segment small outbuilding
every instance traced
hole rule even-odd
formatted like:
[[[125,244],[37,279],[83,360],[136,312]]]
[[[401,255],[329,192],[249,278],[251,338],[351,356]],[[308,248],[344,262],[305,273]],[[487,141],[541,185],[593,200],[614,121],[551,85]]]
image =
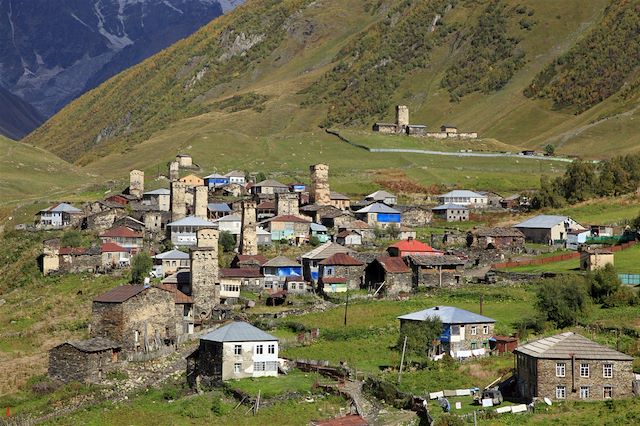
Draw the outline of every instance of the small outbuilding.
[[[65,342],[49,350],[48,376],[66,383],[74,381],[83,382],[98,382],[105,378],[106,373],[113,370],[119,361],[120,345],[112,340],[101,337],[97,337],[85,340]]]

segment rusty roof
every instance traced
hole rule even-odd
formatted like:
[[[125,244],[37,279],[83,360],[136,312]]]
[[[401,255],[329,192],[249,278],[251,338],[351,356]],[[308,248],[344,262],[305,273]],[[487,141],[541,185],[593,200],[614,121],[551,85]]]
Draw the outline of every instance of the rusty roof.
[[[266,220],[263,222],[282,222],[303,223],[310,223],[311,221],[312,220],[292,215],[280,215]]]
[[[115,243],[109,242],[110,243],[105,243],[101,244],[101,251],[102,253],[109,252],[129,252],[130,250],[123,247]]]
[[[259,278],[264,276],[259,269],[255,268],[245,267],[239,268],[220,268],[220,278]]]
[[[236,263],[255,263],[260,265],[260,266],[267,262],[269,260],[266,256],[258,254],[256,255],[249,255],[237,254],[234,259],[235,264]]]
[[[112,228],[104,232],[99,235],[101,237],[115,237],[136,238],[142,238],[142,234],[134,231],[130,228],[123,226],[117,226],[119,227]]]
[[[389,248],[396,248],[401,251],[405,252],[426,252],[430,253],[435,252],[439,252],[432,247],[418,240],[413,239],[408,239],[399,241],[389,246]]]
[[[347,415],[347,416],[332,418],[334,419],[322,420],[315,420],[311,422],[311,426],[368,426],[369,423],[365,420],[359,415]]]
[[[318,263],[321,265],[328,265],[349,266],[360,266],[364,265],[364,263],[345,253],[336,253]]]
[[[87,253],[87,248],[81,247],[61,247],[59,250],[58,254],[61,255],[82,255]]]
[[[194,299],[190,296],[177,289],[177,284],[170,284],[164,283],[157,285],[158,288],[172,292],[174,294],[174,298],[175,304],[192,304]]]
[[[407,273],[411,271],[408,265],[404,262],[402,258],[398,257],[385,256],[381,256],[375,259],[382,265],[386,272],[393,273]]]
[[[325,284],[342,284],[347,282],[346,278],[342,277],[331,276],[329,277],[322,277],[321,279],[324,285]]]

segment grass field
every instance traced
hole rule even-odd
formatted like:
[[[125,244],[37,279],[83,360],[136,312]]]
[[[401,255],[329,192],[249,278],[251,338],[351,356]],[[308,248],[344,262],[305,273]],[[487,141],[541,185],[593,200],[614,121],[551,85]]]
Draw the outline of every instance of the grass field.
[[[633,194],[628,196],[616,197],[597,199],[560,209],[550,211],[548,214],[566,215],[571,217],[580,223],[586,225],[594,224],[615,225],[622,225],[640,215],[640,200]]]

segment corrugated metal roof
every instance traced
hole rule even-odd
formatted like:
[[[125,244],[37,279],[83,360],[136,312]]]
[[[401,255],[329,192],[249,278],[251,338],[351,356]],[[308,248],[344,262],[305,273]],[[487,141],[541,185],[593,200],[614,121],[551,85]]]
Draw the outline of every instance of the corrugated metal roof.
[[[379,190],[366,196],[365,199],[370,199],[378,201],[382,201],[387,198],[395,198],[397,197],[393,194],[387,191],[383,190]]]
[[[151,191],[145,192],[144,191],[144,195],[170,195],[171,192],[170,189],[162,188]]]
[[[312,222],[311,224],[310,222],[310,228],[312,231],[321,232],[325,232],[327,231],[327,227],[323,225]]]
[[[278,338],[263,331],[245,322],[236,321],[221,327],[201,337],[201,340],[220,342],[240,342],[263,341],[278,341]]]
[[[494,319],[459,308],[448,306],[437,306],[423,310],[397,317],[399,319],[421,321],[425,321],[426,319],[435,317],[440,319],[443,324],[462,324],[485,323],[496,323]]]
[[[399,250],[409,252],[440,252],[434,249],[430,246],[418,240],[412,239],[407,240],[402,240],[395,243],[389,246],[391,248],[396,248]]]
[[[281,183],[275,180],[271,179],[267,179],[253,185],[255,187],[273,187],[288,188],[288,186]]]
[[[347,196],[343,194],[333,191],[331,191],[330,194],[330,199],[333,200],[349,200],[351,199]]]
[[[193,300],[192,297],[188,295],[177,289],[177,284],[162,283],[156,287],[172,292],[174,295],[174,300],[175,304],[192,304]]]
[[[176,226],[190,226],[207,227],[214,228],[217,226],[213,223],[194,216],[188,216],[181,219],[170,223],[166,225],[171,227]]]
[[[298,216],[290,215],[279,215],[264,221],[261,223],[268,222],[281,222],[302,223],[311,223],[311,219],[303,218]]]
[[[215,222],[241,222],[241,218],[240,214],[230,214],[232,215],[228,215],[214,221]]]
[[[411,270],[401,257],[381,256],[375,259],[382,265],[386,272],[393,273],[407,273],[411,272]]]
[[[300,263],[289,258],[284,256],[278,256],[261,265],[267,267],[301,267]]]
[[[174,249],[169,251],[158,254],[152,257],[155,259],[161,260],[168,259],[174,259],[178,260],[183,259],[189,259],[189,254],[179,250]]]
[[[327,258],[336,253],[353,253],[353,250],[338,244],[329,241],[302,255],[301,258],[305,259],[318,260],[322,260]]]
[[[327,277],[322,277],[321,280],[324,284],[342,284],[347,282],[347,279],[344,277],[331,276]]]
[[[108,243],[102,243],[100,249],[101,253],[114,252],[114,253],[129,252],[130,250],[123,247],[115,243],[110,242]]]
[[[571,359],[573,354],[577,359],[592,359],[632,361],[633,357],[598,344],[581,335],[571,332],[567,332],[549,337],[540,339],[524,345],[518,346],[514,351],[537,358],[552,359]]]
[[[515,228],[494,227],[496,228],[483,228],[476,231],[476,235],[479,237],[502,237],[525,238],[524,234],[519,230]]]
[[[113,303],[119,303],[123,302],[149,288],[142,285],[127,285],[129,284],[117,287],[99,295],[93,299],[94,302]]]
[[[546,229],[551,228],[566,221],[571,219],[567,216],[547,215],[539,215],[524,221],[514,226],[514,228],[541,228]]]
[[[454,190],[447,193],[443,194],[438,197],[442,198],[444,197],[448,198],[450,197],[463,198],[477,198],[482,197],[486,198],[487,197],[483,195],[473,191],[467,190]]]
[[[108,230],[104,232],[99,235],[101,237],[113,237],[134,238],[141,238],[144,236],[140,233],[135,231],[130,228],[123,226],[118,226]]]
[[[101,337],[92,338],[80,341],[70,341],[66,342],[61,345],[68,344],[83,352],[88,353],[100,352],[106,350],[113,349],[117,349],[121,347],[119,344],[109,339]]]
[[[225,278],[258,278],[263,277],[263,275],[258,268],[244,267],[239,268],[220,268],[220,277]]]
[[[209,203],[207,206],[208,210],[212,211],[221,212],[230,212],[232,211],[228,204],[224,203]]]
[[[399,211],[384,204],[379,202],[376,202],[360,209],[354,213],[381,213],[400,214]]]
[[[82,213],[82,210],[75,207],[67,203],[60,203],[56,205],[40,211],[43,212],[56,212],[77,213]]]

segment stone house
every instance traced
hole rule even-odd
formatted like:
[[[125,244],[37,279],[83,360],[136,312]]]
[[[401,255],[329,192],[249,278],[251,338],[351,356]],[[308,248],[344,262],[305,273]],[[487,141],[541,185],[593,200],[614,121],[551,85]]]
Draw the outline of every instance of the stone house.
[[[232,260],[230,266],[234,268],[252,267],[258,269],[265,263],[269,260],[266,256],[262,255],[250,255],[236,254]]]
[[[332,242],[326,242],[301,256],[302,264],[302,274],[306,281],[313,282],[317,281],[319,276],[319,262],[337,253],[344,253],[351,254],[355,252],[351,249]]]
[[[232,184],[245,185],[246,181],[244,172],[236,170],[232,170],[234,171],[229,172],[224,176],[228,179],[230,184]]]
[[[255,195],[263,194],[266,195],[272,195],[278,193],[288,192],[290,187],[272,179],[267,179],[251,186],[251,193]]]
[[[413,239],[415,240],[417,236],[417,232],[413,229],[409,228],[405,226],[400,226],[400,231],[398,237],[401,240],[406,240]]]
[[[284,284],[284,290],[289,294],[307,294],[313,290],[311,286],[300,276],[294,275],[286,277]]]
[[[181,268],[189,268],[190,264],[189,259],[189,254],[179,250],[174,249],[155,255],[152,258],[155,264],[161,266],[163,277],[177,272]]]
[[[478,247],[482,249],[516,250],[523,249],[525,241],[525,236],[520,230],[513,228],[504,228],[496,227],[494,228],[481,228],[474,233],[477,240]]]
[[[130,216],[125,216],[117,219],[114,223],[114,228],[119,227],[125,227],[137,232],[142,233],[145,229],[145,225],[144,221],[138,220],[137,218]]]
[[[396,226],[399,228],[401,224],[401,212],[380,202],[377,202],[362,208],[354,212],[356,218],[369,224],[370,226],[384,228],[391,226]]]
[[[293,241],[298,244],[300,244],[307,239],[310,232],[310,221],[302,217],[290,215],[281,215],[268,219],[260,224],[271,233],[271,241],[277,241],[284,240]]]
[[[433,216],[433,212],[429,208],[421,206],[394,206],[397,210],[401,211],[402,215],[402,225],[412,227],[422,227],[426,226],[431,223]]]
[[[320,223],[328,228],[338,228],[342,226],[346,225],[354,221],[354,215],[349,211],[344,210],[340,210],[332,206],[321,206],[314,215],[316,223]]]
[[[61,247],[58,252],[59,262],[59,271],[66,273],[76,273],[89,272],[94,273],[98,271],[102,265],[102,258],[100,248],[96,247],[85,248],[81,247]]]
[[[319,262],[319,274],[318,274],[320,283],[324,284],[327,278],[338,277],[344,278],[349,289],[356,290],[362,287],[365,264],[359,260],[352,257],[346,253],[336,253]]]
[[[99,232],[105,231],[113,226],[115,222],[120,216],[122,214],[121,209],[106,209],[101,211],[87,215],[83,219],[81,228]]]
[[[464,266],[465,262],[459,257],[451,255],[430,256],[418,255],[412,255],[407,257],[410,266],[412,270],[414,283],[414,289],[422,286],[429,287],[455,286],[464,283]]]
[[[448,222],[463,221],[469,221],[469,208],[461,205],[448,203],[434,207],[432,210],[434,216],[440,219],[445,220]]]
[[[258,292],[262,290],[264,285],[264,277],[259,269],[248,267],[242,268],[220,268],[219,276],[220,286],[220,297],[222,300],[239,298],[241,290],[256,291]]]
[[[52,378],[67,383],[73,381],[91,383],[98,382],[105,378],[107,373],[115,369],[119,361],[120,345],[112,340],[100,337],[96,337],[81,341],[69,341],[56,346],[49,350],[48,375]]]
[[[326,242],[331,238],[328,234],[328,229],[326,226],[312,222],[310,225],[310,238],[313,237],[317,238],[320,243]]]
[[[59,204],[49,207],[38,212],[36,216],[36,226],[47,229],[63,228],[72,226],[76,226],[80,224],[84,214],[82,210],[66,203],[59,203]]]
[[[258,226],[256,228],[256,233],[257,245],[260,246],[267,246],[272,244],[271,233],[268,231]]]
[[[603,268],[609,264],[613,266],[614,264],[614,252],[604,249],[597,249],[599,250],[584,251],[580,253],[580,269],[586,271],[594,271],[598,269]]]
[[[147,352],[162,348],[169,342],[176,339],[176,327],[174,295],[170,291],[157,287],[138,285],[124,285],[108,291],[94,298],[92,306],[92,316],[90,330],[91,337],[104,337],[112,340],[121,345],[123,351],[140,352]]]
[[[175,332],[177,336],[189,334],[193,334],[194,330],[194,319],[193,298],[180,290],[177,283],[163,283],[157,286],[174,294],[174,308],[175,324],[176,328]]]
[[[539,215],[512,226],[518,229],[524,234],[527,241],[544,244],[562,243],[566,242],[568,231],[573,230],[585,229],[574,220],[567,216]]]
[[[443,255],[443,252],[435,249],[428,245],[412,238],[399,241],[389,246],[387,251],[391,257],[403,257],[411,255],[438,256]]]
[[[228,232],[233,235],[237,239],[241,233],[242,227],[242,219],[240,214],[235,213],[228,215],[224,216],[212,222],[217,226],[217,227],[220,232]]]
[[[495,320],[491,318],[462,309],[449,306],[436,306],[424,310],[400,316],[400,331],[402,335],[405,324],[425,321],[430,318],[437,318],[441,321],[443,329],[437,346],[435,355],[448,354],[455,358],[466,358],[485,355],[489,348],[489,340],[493,335]]]
[[[125,226],[117,226],[101,233],[99,237],[102,243],[114,243],[129,250],[134,254],[138,252],[143,246],[143,234]]]
[[[288,258],[284,256],[279,256],[264,263],[261,269],[265,278],[264,283],[264,288],[268,290],[278,290],[282,288],[287,277],[296,275],[301,277],[302,273],[302,268],[299,262]]]
[[[500,202],[500,206],[504,209],[509,209],[509,210],[518,208],[520,206],[521,196],[520,194],[513,194],[511,195],[503,198]]]
[[[171,191],[165,188],[161,188],[156,190],[150,191],[144,193],[142,199],[142,204],[147,206],[151,206],[159,211],[170,211],[170,199]]]
[[[236,321],[225,325],[201,337],[199,348],[187,358],[187,382],[194,387],[198,382],[202,382],[205,386],[232,379],[239,379],[253,377],[277,377],[279,365],[278,358],[279,351],[277,338],[245,322]]]
[[[365,199],[367,201],[376,202],[380,202],[385,204],[389,206],[393,206],[397,204],[397,196],[387,191],[383,190],[379,190],[366,196]]]
[[[193,167],[193,165],[192,156],[188,154],[177,154],[175,160],[180,168],[189,168]]]
[[[104,268],[117,268],[130,266],[131,260],[131,253],[130,249],[122,247],[115,243],[103,243],[100,248],[101,256],[101,266]]]
[[[518,346],[515,351],[517,387],[520,396],[528,401],[534,398],[548,398],[554,400],[597,400],[632,397],[633,393],[633,384],[635,377],[633,370],[633,357],[598,344],[578,334],[566,332]]]
[[[205,229],[218,228],[214,223],[193,216],[189,216],[167,224],[169,231],[172,244],[176,246],[194,246],[197,242],[196,234],[198,230]]]
[[[380,290],[381,293],[389,296],[396,295],[402,292],[407,293],[413,292],[413,281],[411,268],[405,262],[401,257],[379,256],[367,265],[364,271],[365,279],[365,286],[370,290],[377,290],[384,282],[384,286]]]
[[[438,196],[438,199],[441,204],[454,204],[467,207],[482,208],[487,207],[488,203],[488,196],[469,190],[454,190]]]
[[[334,191],[330,191],[330,196],[329,194],[330,201],[330,205],[342,210],[346,210],[349,209],[351,201],[349,197],[340,193]]]
[[[276,202],[272,200],[264,200],[256,206],[256,218],[261,221],[267,219],[274,217],[276,214]]]
[[[349,231],[358,233],[362,238],[362,242],[364,243],[372,241],[376,238],[374,228],[367,223],[361,220],[353,220],[346,224],[338,226],[338,232]]]
[[[358,246],[362,245],[362,236],[356,232],[344,230],[335,235],[335,242],[341,245],[346,246]]]

